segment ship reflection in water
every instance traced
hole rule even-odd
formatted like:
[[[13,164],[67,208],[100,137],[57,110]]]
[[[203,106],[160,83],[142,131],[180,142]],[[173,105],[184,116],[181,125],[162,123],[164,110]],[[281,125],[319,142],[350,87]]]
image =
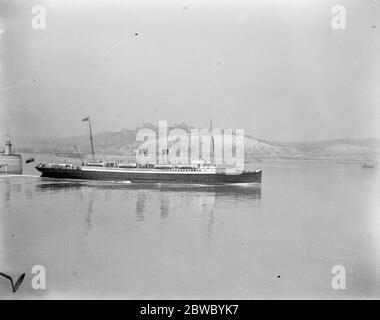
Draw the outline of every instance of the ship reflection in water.
[[[105,192],[103,196],[110,195],[109,191],[116,191],[120,192],[119,197],[133,198],[135,202],[135,212],[137,221],[144,221],[144,216],[147,205],[149,208],[149,202],[160,202],[155,207],[160,214],[162,220],[168,218],[171,206],[177,207],[180,204],[193,207],[194,209],[213,212],[218,202],[223,203],[223,201],[233,202],[246,201],[253,201],[257,206],[260,202],[256,202],[261,199],[261,186],[256,184],[224,185],[211,186],[209,185],[189,185],[167,184],[131,184],[107,182],[71,181],[61,181],[48,180],[35,186],[36,193],[51,192],[68,192],[86,189],[96,192]],[[94,196],[89,201],[89,207],[92,207]]]

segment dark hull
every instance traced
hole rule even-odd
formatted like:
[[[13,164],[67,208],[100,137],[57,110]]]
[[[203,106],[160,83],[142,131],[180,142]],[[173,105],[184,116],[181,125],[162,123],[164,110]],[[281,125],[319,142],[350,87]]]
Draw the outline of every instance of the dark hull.
[[[246,172],[234,175],[222,174],[174,174],[156,173],[126,172],[88,171],[77,169],[66,169],[42,167],[35,167],[42,173],[41,177],[46,177],[64,179],[104,180],[113,181],[130,181],[133,183],[165,183],[212,184],[248,183],[261,183],[262,171]]]

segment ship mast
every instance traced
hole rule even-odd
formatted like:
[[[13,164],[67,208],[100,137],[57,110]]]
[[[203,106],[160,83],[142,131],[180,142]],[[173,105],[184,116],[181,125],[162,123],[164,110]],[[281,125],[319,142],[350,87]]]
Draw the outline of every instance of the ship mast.
[[[215,155],[214,144],[213,129],[212,124],[212,119],[210,119],[210,130],[211,138],[212,152],[212,156],[211,154],[210,159],[211,165],[214,165],[214,159]]]
[[[87,118],[82,119],[82,121],[88,121],[89,125],[90,138],[91,146],[92,155],[92,159],[95,160],[94,154],[93,139],[92,134],[92,130],[91,126],[90,117],[85,117]]]

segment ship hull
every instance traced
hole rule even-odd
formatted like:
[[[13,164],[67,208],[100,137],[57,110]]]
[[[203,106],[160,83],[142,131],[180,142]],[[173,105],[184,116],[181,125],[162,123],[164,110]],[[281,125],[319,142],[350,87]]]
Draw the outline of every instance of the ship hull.
[[[224,173],[210,174],[189,173],[187,174],[175,173],[171,174],[156,172],[152,172],[114,171],[94,171],[82,170],[81,168],[73,169],[67,169],[43,167],[36,167],[36,169],[42,173],[41,176],[44,177],[63,179],[105,180],[112,181],[129,181],[133,183],[176,183],[199,184],[220,184],[243,183],[261,183],[262,171],[260,170],[249,172],[245,172],[238,174],[222,174]]]

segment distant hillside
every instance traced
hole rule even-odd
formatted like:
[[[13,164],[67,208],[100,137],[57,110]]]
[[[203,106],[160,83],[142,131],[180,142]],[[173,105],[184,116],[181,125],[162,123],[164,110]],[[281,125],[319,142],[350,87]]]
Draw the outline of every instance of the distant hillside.
[[[363,161],[364,156],[375,160],[379,159],[380,153],[380,139],[371,139],[340,139],[306,142],[274,142],[262,141],[273,146],[290,148],[296,152],[294,156],[299,159],[317,159],[324,160],[347,161]]]
[[[281,146],[293,147],[306,152],[318,150],[324,150],[328,148],[334,147],[338,145],[341,146],[346,146],[376,148],[380,148],[380,139],[332,139],[334,140],[329,140],[306,142],[266,142],[272,145]],[[261,140],[265,142],[267,141]]]
[[[74,146],[76,146],[81,154],[90,154],[91,151],[90,146],[89,137],[87,134],[82,136],[78,136],[58,138],[35,138],[15,137],[12,142],[19,152],[42,153],[71,152],[75,152]],[[136,139],[136,132],[133,130],[127,130],[125,129],[118,132],[109,132],[93,135],[95,153],[100,154],[106,154],[119,155],[130,154],[141,144],[135,141]]]
[[[368,157],[373,160],[380,159],[380,139],[338,139],[321,141],[303,142],[278,142],[268,141],[251,137],[247,135],[245,141],[245,156],[247,160],[278,159],[297,159],[312,160],[335,161],[363,161],[364,157]],[[88,135],[59,138],[45,138],[13,137],[13,145],[18,152],[41,153],[75,153],[74,144],[81,154],[90,154],[90,145]],[[124,129],[117,132],[108,132],[94,135],[94,143],[95,153],[101,155],[117,155],[130,156],[135,154],[135,150],[142,144],[136,141],[136,133],[138,129],[132,130]]]

